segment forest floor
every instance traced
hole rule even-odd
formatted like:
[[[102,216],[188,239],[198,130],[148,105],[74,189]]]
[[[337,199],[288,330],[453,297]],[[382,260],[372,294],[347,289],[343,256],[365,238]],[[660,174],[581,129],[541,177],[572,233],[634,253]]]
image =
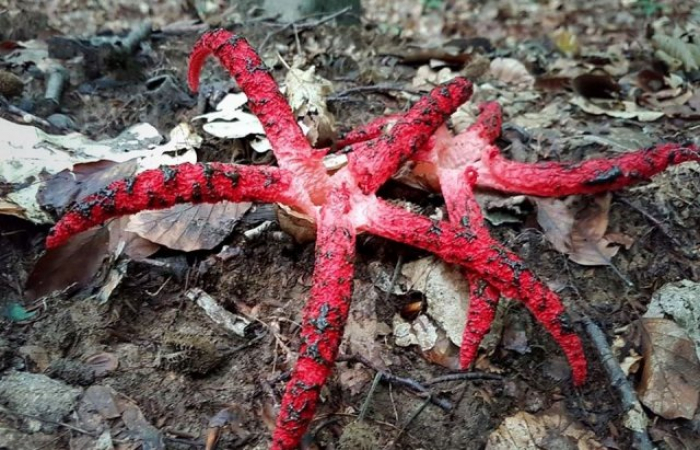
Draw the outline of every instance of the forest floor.
[[[570,161],[613,156],[657,143],[696,141],[700,115],[700,9],[694,1],[523,1],[461,2],[457,0],[367,1],[359,24],[338,24],[343,14],[319,15],[288,23],[211,1],[56,0],[51,2],[0,0],[0,297],[0,449],[267,449],[284,387],[299,347],[299,325],[314,266],[314,245],[302,223],[274,206],[233,204],[187,208],[119,220],[83,235],[62,250],[45,253],[44,242],[52,220],[77,196],[136,170],[128,151],[155,165],[191,161],[216,161],[263,164],[275,161],[242,106],[223,110],[240,121],[194,118],[212,111],[237,85],[217,62],[206,64],[198,96],[186,88],[188,54],[201,32],[222,26],[246,37],[287,90],[307,89],[305,122],[318,146],[330,144],[338,133],[387,113],[403,111],[434,85],[460,74],[475,81],[475,96],[453,116],[452,125],[458,131],[473,121],[481,101],[497,100],[504,109],[504,129],[498,145],[510,158],[522,161]],[[444,380],[458,369],[459,327],[449,316],[463,314],[469,296],[457,270],[410,248],[371,236],[359,236],[353,307],[341,354],[363,358],[338,363],[304,445],[309,449],[644,449],[647,441],[662,449],[700,449],[700,362],[700,164],[686,163],[667,170],[650,181],[611,194],[551,200],[486,192],[477,193],[492,233],[564,299],[591,363],[589,381],[574,389],[565,357],[520,303],[502,302],[495,325],[483,343],[474,371],[500,375],[501,379]],[[429,214],[445,208],[441,197],[415,181],[396,179],[383,188],[382,195],[407,201]],[[202,299],[217,303],[233,315],[227,328],[214,322]],[[60,68],[65,84],[57,103],[47,99],[47,83]],[[136,36],[130,52],[116,47],[114,36]],[[628,382],[612,381],[605,350]],[[374,383],[378,370],[405,379],[398,381]],[[316,75],[300,81],[289,77],[313,67]]]

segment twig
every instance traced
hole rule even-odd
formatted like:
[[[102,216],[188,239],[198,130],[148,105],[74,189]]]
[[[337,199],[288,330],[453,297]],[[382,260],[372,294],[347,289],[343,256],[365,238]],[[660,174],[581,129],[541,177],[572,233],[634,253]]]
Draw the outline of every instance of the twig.
[[[440,383],[453,381],[470,380],[480,380],[499,381],[503,381],[503,377],[499,375],[495,374],[480,372],[462,372],[458,373],[449,374],[433,378],[424,382],[424,385],[429,386]]]
[[[377,372],[374,379],[369,392],[366,397],[360,410],[357,420],[362,421],[366,415],[368,410],[371,403],[371,400],[378,385],[382,378],[382,372]]]
[[[296,34],[306,29],[315,28],[340,16],[348,12],[352,9],[349,5],[346,7],[333,13],[327,15],[315,20],[310,20],[313,15],[309,16],[284,24],[278,29],[268,33],[261,43],[258,48],[261,53],[271,37],[284,31],[289,28],[293,28]]]
[[[90,436],[94,438],[98,438],[99,434],[74,426],[66,423],[55,421],[38,416],[14,411],[4,407],[0,405],[0,412],[18,417],[22,417],[38,421],[44,423],[65,428]],[[117,442],[115,439],[113,442]]]
[[[224,353],[225,357],[228,357],[240,351],[252,346],[267,336],[269,330],[264,329],[261,333],[249,341],[225,352]]]
[[[46,130],[54,130],[55,128],[51,123],[42,118],[36,116],[13,105],[7,100],[4,96],[0,95],[0,107],[4,109],[9,113],[16,116],[19,116],[24,123],[30,124],[35,123],[41,126]]]
[[[401,270],[403,263],[403,254],[399,254],[392,276],[391,280],[384,299],[385,303],[388,302]]]
[[[408,428],[411,424],[420,414],[426,407],[430,403],[430,399],[428,398],[413,412],[394,439],[394,441],[398,441],[401,436]]]
[[[359,355],[343,355],[338,357],[337,361],[354,362],[358,362],[372,369],[381,374],[382,379],[390,383],[405,387],[419,394],[423,397],[427,397],[429,401],[442,409],[449,412],[453,407],[452,403],[444,399],[440,399],[433,394],[425,387],[417,381],[409,378],[400,377],[387,372],[377,367],[363,356]]]
[[[634,448],[642,450],[652,450],[653,446],[647,432],[646,427],[632,427],[633,424],[646,423],[647,419],[644,413],[640,403],[629,381],[622,370],[617,360],[613,355],[605,336],[601,329],[590,318],[581,319],[587,332],[599,353],[604,367],[610,379],[611,385],[619,392],[626,415],[625,425],[632,431],[635,444]]]

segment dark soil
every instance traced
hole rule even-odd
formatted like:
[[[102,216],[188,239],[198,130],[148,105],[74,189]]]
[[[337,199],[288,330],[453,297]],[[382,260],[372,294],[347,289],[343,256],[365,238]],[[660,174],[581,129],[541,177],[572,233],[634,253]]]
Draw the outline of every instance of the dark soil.
[[[30,303],[23,300],[26,281],[41,253],[48,228],[8,216],[0,216],[0,304],[19,302],[38,314],[27,322],[5,322],[0,339],[0,371],[18,370],[44,373],[75,386],[105,385],[137,404],[147,421],[168,437],[167,449],[203,448],[209,420],[224,408],[234,407],[237,427],[224,431],[218,448],[267,448],[276,410],[299,344],[300,313],[310,290],[313,267],[313,243],[298,244],[280,235],[278,225],[253,242],[242,239],[242,225],[224,242],[239,254],[227,260],[215,257],[221,249],[184,254],[162,250],[150,260],[182,262],[184,270],[171,270],[146,262],[130,262],[125,278],[104,306],[89,297],[99,285]],[[506,417],[521,411],[537,413],[563,402],[568,415],[594,433],[609,448],[632,448],[632,435],[621,422],[622,406],[581,326],[575,326],[586,343],[591,365],[590,380],[579,390],[572,387],[564,357],[551,339],[519,304],[509,303],[501,319],[505,327],[526,330],[528,352],[524,354],[503,347],[500,334],[479,359],[478,369],[501,373],[503,381],[455,381],[431,386],[432,393],[455,406],[448,412],[401,387],[382,383],[372,392],[366,420],[371,448],[431,449],[481,449]],[[539,229],[530,210],[522,223],[492,227],[495,236],[525,259],[528,266],[562,295],[573,317],[591,317],[612,340],[615,333],[629,337],[631,331],[621,329],[641,317],[653,291],[671,280],[700,279],[700,266],[690,258],[700,244],[700,188],[697,164],[669,169],[647,186],[615,193],[608,230],[633,236],[633,244],[614,257],[614,267],[581,267],[551,247]],[[59,110],[74,122],[78,131],[98,140],[116,135],[128,126],[148,121],[164,135],[174,126],[202,112],[206,99],[161,97],[147,82],[164,74],[171,74],[185,93],[187,57],[198,33],[178,34],[156,33],[136,56],[119,67],[104,67],[99,78],[89,80],[80,61],[67,61],[71,81]],[[387,82],[406,86],[417,70],[388,56],[372,55],[373,49],[405,49],[406,39],[389,35],[380,23],[340,29],[331,23],[303,30],[299,35],[307,63],[333,82],[337,92],[360,85]],[[347,448],[351,425],[369,394],[375,371],[343,361],[325,389],[307,448]],[[369,266],[376,263],[391,275],[401,253],[404,264],[425,255],[370,236],[360,237],[354,302],[372,301],[378,323],[389,325],[409,299],[375,289]],[[51,24],[57,31],[14,39],[49,39],[51,35],[72,34],[87,22],[90,30],[116,30],[133,25],[140,16],[137,9],[121,6],[123,15],[103,11],[92,2],[56,2]],[[377,337],[380,358],[390,373],[422,382],[452,372],[425,360],[417,349],[396,347],[391,333]],[[275,62],[278,53],[289,62],[297,51],[294,32],[251,20],[245,24],[223,23],[262,48],[264,59]],[[409,102],[400,96],[372,93],[331,104],[339,124],[347,129],[387,110],[401,110]],[[222,332],[184,292],[195,287],[203,289],[228,309],[257,318],[244,338]],[[89,448],[76,445],[80,431],[59,426],[54,432],[29,434],[22,418],[0,412],[0,428],[17,429],[26,439],[13,448]],[[259,157],[248,148],[206,137],[199,159],[210,161],[251,160]],[[236,86],[222,68],[212,62],[203,75],[204,92],[220,93]],[[159,26],[195,16],[193,11],[157,1],[151,10]],[[85,363],[88,357],[105,351],[120,361],[117,369],[97,377]],[[652,136],[683,138],[682,124],[670,121],[649,125]],[[43,80],[26,75],[25,100],[30,103],[43,95]],[[493,23],[506,35],[514,30],[512,20],[496,16]],[[446,30],[456,26],[459,8],[446,7]],[[352,36],[356,58],[341,50]],[[64,422],[85,428],[76,414],[64,418]],[[514,50],[502,39],[491,42],[505,52]],[[321,49],[338,48],[338,53],[309,51],[315,41]],[[588,116],[585,121],[605,125],[606,118]],[[277,63],[274,74],[281,80],[286,69]],[[8,10],[13,12],[20,3],[9,2]],[[353,384],[351,374],[364,380]],[[560,129],[565,136],[574,130]]]

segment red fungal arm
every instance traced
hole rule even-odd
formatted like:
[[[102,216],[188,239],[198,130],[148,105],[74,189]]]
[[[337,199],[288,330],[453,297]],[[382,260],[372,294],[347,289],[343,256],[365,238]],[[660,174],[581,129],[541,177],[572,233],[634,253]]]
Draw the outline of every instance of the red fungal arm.
[[[646,180],[666,169],[668,166],[690,161],[700,161],[700,154],[697,146],[693,144],[684,145],[674,144],[662,144],[646,149],[640,150],[609,159],[593,159],[578,163],[566,163],[544,162],[533,164],[521,163],[508,160],[502,156],[496,147],[489,148],[486,153],[485,164],[490,176],[497,182],[497,186],[490,186],[503,191],[545,197],[554,197],[578,194],[591,194],[616,190],[639,181]]]
[[[475,132],[484,140],[492,144],[501,134],[502,122],[502,113],[500,105],[496,102],[486,102],[479,105],[480,114],[477,117],[477,121],[469,127],[470,131]]]
[[[476,273],[504,295],[523,302],[550,333],[561,347],[571,365],[574,384],[581,385],[586,379],[587,365],[581,341],[574,331],[560,299],[529,271],[518,257],[504,249],[492,239],[477,238],[469,231],[446,222],[435,221],[378,200],[367,214],[367,222],[362,228],[370,233],[432,252],[447,262],[458,264]],[[479,321],[488,319],[484,316]]]
[[[460,364],[463,369],[468,369],[477,356],[479,346],[484,337],[489,331],[495,316],[500,294],[498,290],[482,279],[477,273],[465,269],[465,274],[469,283],[469,304],[466,323],[463,333],[460,351]],[[472,233],[476,239],[492,240],[485,225],[481,209],[474,196],[473,187],[477,181],[477,172],[469,166],[463,175],[456,170],[439,170],[440,180],[451,224],[463,227],[465,232]]]
[[[463,78],[456,78],[435,88],[427,95],[419,100],[391,129],[388,134],[369,141],[362,142],[352,147],[352,152],[348,155],[350,171],[356,179],[361,190],[366,194],[374,192],[395,173],[401,164],[427,143],[430,137],[441,124],[463,103],[472,95],[472,83]]]
[[[463,331],[462,342],[460,349],[460,366],[465,370],[469,368],[476,358],[480,344],[490,329],[495,316],[500,297],[499,291],[487,282],[480,278],[478,274],[467,270],[466,275],[469,285],[469,307],[467,311],[466,325]]]
[[[321,209],[316,246],[316,262],[310,298],[305,308],[301,334],[302,342],[298,360],[283,397],[272,446],[273,450],[296,450],[315,412],[321,389],[332,371],[349,312],[353,285],[354,261],[356,232],[350,220],[350,198],[347,187],[343,185],[329,193],[328,204]]]
[[[46,244],[49,249],[63,244],[70,236],[100,224],[111,218],[132,214],[145,210],[162,209],[183,203],[215,203],[223,200],[238,201],[279,202],[305,208],[310,201],[303,194],[295,191],[292,186],[292,175],[279,169],[267,167],[246,166],[218,163],[206,163],[193,164],[187,163],[174,166],[164,166],[158,169],[147,170],[131,178],[116,181],[73,206],[60,220],[49,233]]]
[[[315,184],[317,189],[322,190],[327,177],[322,162],[323,154],[312,149],[302,132],[286,99],[281,93],[269,70],[252,47],[244,38],[223,30],[216,30],[204,34],[196,44],[191,54],[188,77],[190,88],[196,92],[199,84],[199,74],[208,55],[214,54],[235,79],[241,89],[247,95],[249,108],[260,120],[280,166],[289,170],[306,183]]]

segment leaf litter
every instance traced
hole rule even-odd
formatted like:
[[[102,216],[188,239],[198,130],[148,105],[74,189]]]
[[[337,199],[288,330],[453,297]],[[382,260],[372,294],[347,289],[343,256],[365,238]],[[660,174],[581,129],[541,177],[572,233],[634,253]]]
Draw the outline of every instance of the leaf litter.
[[[551,10],[537,4],[495,2],[475,8],[465,8],[444,2],[431,9],[415,2],[399,2],[379,5],[368,1],[367,17],[381,18],[381,35],[392,35],[399,39],[440,49],[451,33],[467,36],[483,36],[493,49],[484,52],[487,65],[477,86],[477,99],[486,100],[497,98],[504,103],[507,118],[525,131],[520,149],[512,148],[513,156],[530,161],[538,159],[576,156],[591,149],[595,151],[619,151],[644,146],[635,144],[645,137],[654,143],[663,137],[683,136],[684,126],[692,127],[699,109],[694,101],[697,84],[691,78],[693,67],[685,56],[673,50],[664,52],[671,58],[659,57],[675,65],[673,58],[681,62],[676,70],[659,69],[654,52],[661,49],[658,38],[646,39],[635,26],[629,29],[630,19],[640,20],[638,2],[628,2],[627,10],[608,13],[604,5],[591,5],[585,6],[563,3]],[[554,238],[552,232],[545,229],[545,236],[553,243],[542,245],[527,240],[519,252],[531,258],[546,278],[553,279],[558,283],[561,269],[547,254],[548,245],[565,254],[573,261],[577,258],[585,263],[610,264],[613,260],[622,267],[630,267],[634,278],[642,286],[650,286],[674,279],[690,278],[697,279],[697,271],[669,256],[673,251],[657,241],[657,232],[653,222],[637,221],[632,212],[625,210],[620,214],[608,204],[595,199],[583,203],[583,209],[565,202],[556,205],[554,212],[548,210],[549,220],[558,231],[559,236]],[[654,438],[669,443],[675,439],[690,442],[682,433],[684,429],[673,428],[673,434],[664,434],[664,416],[688,415],[692,409],[693,385],[684,381],[669,383],[658,382],[658,375],[669,373],[684,380],[686,369],[676,361],[680,356],[688,358],[690,348],[697,350],[697,343],[685,321],[674,314],[683,308],[662,307],[660,311],[649,306],[658,316],[652,320],[672,319],[682,330],[665,323],[660,331],[651,326],[648,333],[649,341],[645,342],[644,363],[650,370],[644,374],[648,384],[645,391],[639,390],[640,398],[643,394],[651,398],[648,415],[658,420],[659,425],[650,429]],[[239,246],[237,241],[229,239],[227,243],[232,245],[237,256],[224,265],[233,272],[228,277],[236,279],[226,286],[236,288],[220,294],[216,291],[223,285],[215,283],[207,286],[223,305],[232,309],[247,302],[256,303],[256,317],[268,321],[267,311],[279,311],[301,295],[298,286],[288,280],[298,280],[303,286],[305,274],[297,266],[305,261],[302,255],[289,260],[289,252],[297,254],[300,250],[280,247],[278,253],[270,255],[256,250],[254,245]],[[80,156],[68,162],[45,165],[54,166],[47,174],[63,172],[62,176],[74,174],[82,183],[72,187],[67,179],[44,189],[45,199],[36,196],[36,191],[15,191],[12,198],[2,194],[0,201],[4,211],[40,222],[48,223],[51,217],[42,210],[44,206],[60,209],[70,202],[69,198],[84,196],[109,177],[109,169],[101,173],[100,164],[109,165],[121,161],[98,154],[86,157]],[[417,378],[427,371],[438,374],[434,366],[422,366],[408,351],[395,348],[397,336],[387,335],[382,325],[386,326],[401,308],[399,300],[406,293],[396,287],[390,294],[397,303],[396,308],[372,307],[372,292],[365,293],[369,300],[356,312],[359,326],[349,329],[348,342],[353,342],[348,351],[378,356],[378,361],[397,363],[396,355],[387,359],[387,353],[395,353],[401,356],[401,368]],[[126,300],[133,306],[134,299],[157,304],[162,316],[150,316],[137,304],[138,311],[144,316],[142,321],[124,320],[132,315],[127,306],[113,310],[114,314],[122,313],[122,320],[115,322],[117,329],[129,326],[135,343],[144,338],[144,330],[162,327],[189,328],[197,320],[209,326],[210,319],[186,319],[173,312],[179,308],[190,309],[189,303],[178,303],[178,292],[168,285],[153,298],[143,292],[147,285],[150,293],[157,292],[163,282],[147,268],[134,279],[129,275],[123,275],[130,283],[137,283],[136,287],[124,286]],[[563,448],[562,445],[575,445],[579,448],[588,448],[590,434],[580,433],[556,440],[552,433],[562,430],[562,423],[574,422],[573,428],[578,430],[579,426],[596,430],[598,438],[606,437],[604,444],[609,448],[625,448],[625,437],[593,425],[593,421],[581,420],[573,410],[554,408],[544,414],[540,411],[517,412],[502,422],[501,428],[515,424],[513,430],[529,429],[536,438],[531,442],[520,442],[523,446],[532,445],[548,448]],[[629,296],[645,304],[649,301],[646,287],[622,293],[616,282],[608,279],[594,266],[582,268],[572,265],[570,283],[562,283],[565,289],[577,289],[585,301],[591,301],[591,309],[603,311],[595,318],[608,325],[633,322],[628,316],[629,308],[623,304],[620,310],[608,313],[617,298]],[[650,213],[676,227],[682,223],[684,230],[697,229],[697,208],[692,205],[692,182],[697,182],[697,173],[685,167],[676,180],[664,175],[649,185],[633,192],[645,192],[640,189],[654,189],[654,205],[642,204],[642,208],[651,208]],[[288,34],[280,33],[272,37],[266,61],[279,61],[278,53],[290,61],[299,48],[314,60],[302,61],[302,67],[316,67],[316,72],[331,80],[330,87],[337,91],[347,86],[348,81],[339,81],[327,75],[331,59],[323,60],[317,56],[326,53],[335,56],[336,48],[329,43],[335,42],[321,29]],[[359,41],[345,53],[364,65],[368,61],[381,66],[370,74],[374,77],[392,75],[391,80],[407,84],[416,75],[416,87],[426,88],[438,80],[466,71],[464,67],[453,65],[446,69],[442,64],[426,61],[422,67],[408,69],[387,57],[373,59],[375,40],[365,46]],[[456,419],[450,422],[426,409],[405,432],[437,436],[443,449],[458,442],[493,442],[488,436],[495,426],[478,428],[475,423]],[[438,313],[440,307],[451,312],[456,305],[465,304],[469,296],[459,289],[448,298],[439,300],[438,308],[430,309],[408,324],[421,324],[420,328],[435,330],[429,334],[430,349],[443,352],[456,344],[443,327],[450,328],[448,313]],[[609,75],[609,79],[623,87],[616,99],[604,101],[589,98],[588,92],[601,90],[595,83],[593,88],[577,88],[586,95],[577,98],[567,89],[574,88],[572,81],[584,74],[601,69]],[[260,386],[250,378],[246,372],[266,373],[278,356],[261,345],[262,352],[253,351],[260,361],[247,360],[243,352],[231,371],[236,373],[236,388],[253,392]],[[115,252],[123,240],[121,253],[130,254],[132,258],[147,258],[160,247],[136,235],[125,231],[126,223],[110,225],[110,252]],[[177,423],[184,427],[202,420],[198,416],[186,424],[185,419],[191,412],[182,414],[180,419],[168,419],[165,415],[160,418],[157,404],[154,411],[142,405],[146,421],[135,412],[129,416],[134,432],[147,443],[159,446],[158,438],[149,427],[151,423],[160,428],[163,423]],[[350,397],[343,395],[342,406],[357,404],[366,392],[368,379],[367,369],[354,367],[339,373],[344,395],[349,389]],[[493,223],[505,239],[521,242],[517,234],[532,223],[532,216],[528,217],[528,208],[517,211],[518,220],[505,225],[500,222]],[[331,108],[339,124],[361,123],[368,112],[364,102],[358,108],[350,104],[342,104],[341,108]],[[698,27],[689,22],[680,34],[662,20],[654,21],[655,37],[665,35],[684,42],[683,46],[688,47],[692,40],[691,35]],[[548,74],[566,79],[569,87],[534,92],[531,86],[535,75]],[[57,4],[57,13],[51,19],[55,26],[68,23],[73,29],[75,20],[80,20],[81,14],[92,14],[88,8],[81,13],[67,11],[69,2]],[[367,96],[368,105],[370,100],[392,110],[400,109],[404,100],[414,98],[409,94]],[[207,389],[220,390],[228,382],[210,374],[203,380],[188,380],[184,383],[193,392],[204,384]],[[103,22],[107,29],[114,28],[115,24],[128,25],[123,17],[114,17],[114,11],[104,11],[101,18],[86,21],[87,29]],[[604,385],[599,384],[594,387],[604,399],[589,393],[582,394],[594,405],[586,409],[596,411],[596,406],[613,406]],[[46,180],[42,167],[34,167],[13,185],[19,188]],[[395,391],[390,405],[387,409],[385,417],[393,417],[397,410],[400,416],[408,415],[412,410]],[[180,381],[163,372],[154,376],[139,368],[144,374],[142,383],[161,384],[165,378],[175,386],[183,386]],[[251,122],[239,128],[237,136],[230,139],[244,139],[256,150],[254,143],[261,142],[261,133],[244,133],[246,128],[256,130]],[[283,320],[275,325],[281,343],[294,336],[294,327]],[[554,139],[538,142],[539,136],[531,131],[536,128],[554,129],[559,133]],[[522,347],[517,334],[506,330],[503,338],[504,347]],[[163,402],[171,405],[178,404],[180,399],[167,388],[154,395],[167,398]],[[522,361],[537,361],[538,343],[527,342],[526,346],[531,350]],[[488,66],[497,59],[509,61],[510,67],[494,72],[488,70]],[[174,13],[164,13],[161,4],[155,4],[155,21],[161,23]],[[420,445],[404,435],[407,448],[431,448],[427,440]],[[492,396],[496,402],[518,409],[522,407],[515,401]],[[76,260],[67,259],[74,265],[92,270],[90,265],[77,258],[83,256],[76,251]],[[154,139],[139,150],[156,145],[161,141],[159,133],[144,134]],[[190,279],[203,282],[211,275],[202,270]],[[609,24],[604,26],[596,22],[589,22],[583,27],[580,21],[586,21],[585,17],[594,17]],[[133,396],[142,390],[136,386],[125,383],[127,393]],[[511,367],[496,353],[492,356],[497,366]],[[137,13],[130,5],[123,5],[124,18]],[[454,438],[444,437],[444,426],[449,423]],[[205,145],[212,141],[205,123],[203,127]],[[668,345],[680,350],[669,353],[656,347]],[[126,358],[123,363],[131,371],[137,370],[130,359]],[[698,236],[690,231],[689,247],[694,246]],[[112,439],[108,430],[98,436],[106,442]],[[464,111],[466,118],[463,123],[470,123],[474,111]],[[486,413],[491,415],[501,421],[504,416],[489,409]],[[112,136],[124,128],[115,120]],[[280,79],[292,72],[277,66],[272,69],[282,71]],[[82,140],[76,147],[90,148],[90,141]],[[316,104],[320,105],[327,94],[316,96]],[[615,422],[615,414],[599,417]],[[532,374],[526,368],[518,367],[518,373]],[[37,87],[29,83],[25,88],[29,93]],[[564,20],[565,17],[578,17],[572,24]],[[88,102],[84,108],[87,114],[94,106]],[[637,74],[647,73],[648,80],[638,82],[642,76]],[[468,434],[470,427],[481,431],[473,435]],[[240,158],[240,154],[226,154],[231,159]],[[77,164],[86,164],[78,167],[78,173],[70,169]],[[240,11],[236,11],[229,17],[241,17]],[[81,167],[86,170],[84,179],[79,174]],[[551,399],[548,393],[539,393],[543,398]],[[601,290],[608,290],[607,295],[595,294]],[[402,48],[394,53],[410,54]],[[642,89],[644,94],[639,98],[636,89]],[[114,372],[115,381],[124,375]],[[471,414],[476,417],[483,413],[474,410]],[[677,14],[673,8],[663,14]],[[76,117],[79,124],[83,117],[79,112]],[[125,111],[135,109],[128,106],[121,108]],[[245,106],[236,109],[245,114]],[[217,410],[210,410],[208,416],[213,416]],[[236,397],[243,404],[247,403],[242,397]],[[230,236],[230,228],[226,236],[218,245]],[[231,296],[236,297],[229,303],[226,299]],[[267,150],[262,146],[256,149],[263,152]],[[92,169],[96,169],[93,176],[88,174]],[[94,350],[83,355],[95,355]],[[213,273],[217,274],[220,269],[215,267]],[[103,341],[110,343],[113,336]],[[390,44],[395,47],[399,45],[395,41]],[[316,123],[307,119],[307,125]],[[22,167],[28,167],[28,163],[22,162]],[[552,420],[544,418],[551,413]],[[64,185],[66,191],[57,190]],[[615,44],[610,45],[610,35]],[[118,289],[114,295],[121,297]],[[378,34],[370,34],[373,40]],[[93,142],[101,142],[102,136]],[[555,397],[561,394],[555,389]],[[33,206],[38,200],[40,207]],[[138,123],[132,119],[128,124]],[[0,167],[6,159],[1,158]],[[678,422],[667,420],[672,425]],[[24,57],[32,58],[27,52]],[[498,61],[495,67],[504,62]],[[630,132],[628,137],[623,130]]]

